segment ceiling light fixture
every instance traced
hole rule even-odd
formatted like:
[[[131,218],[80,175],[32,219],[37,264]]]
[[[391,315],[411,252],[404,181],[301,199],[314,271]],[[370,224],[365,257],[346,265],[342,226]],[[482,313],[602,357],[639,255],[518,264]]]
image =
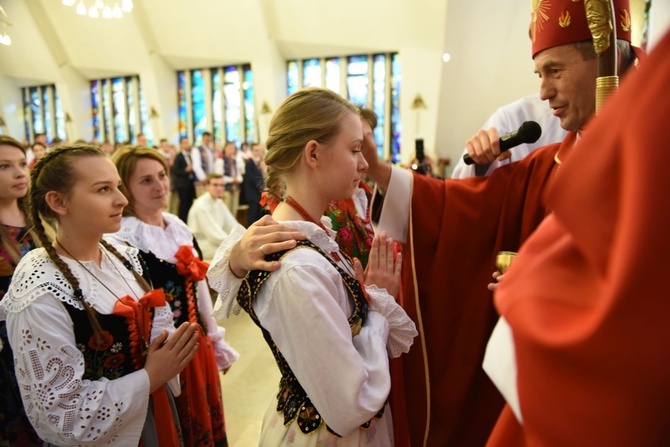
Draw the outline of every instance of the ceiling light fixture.
[[[104,0],[62,0],[63,5],[70,7],[76,5],[76,13],[83,16],[87,16],[91,18],[97,18],[101,17],[107,19],[118,18],[122,18],[124,13],[130,13],[133,9],[133,0],[110,1]]]
[[[2,32],[0,34],[0,44],[7,45],[7,46],[11,45],[11,39],[7,32],[7,27],[12,26],[12,23],[8,20],[8,16],[2,6],[0,4],[0,24]]]

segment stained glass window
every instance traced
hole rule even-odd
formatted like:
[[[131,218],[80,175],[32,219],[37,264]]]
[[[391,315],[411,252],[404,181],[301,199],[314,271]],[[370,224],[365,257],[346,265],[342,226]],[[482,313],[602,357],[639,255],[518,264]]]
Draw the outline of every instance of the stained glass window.
[[[31,131],[32,127],[32,123],[30,101],[30,94],[28,88],[23,88],[22,90],[23,102],[24,122],[25,136],[26,140],[31,141],[33,140]]]
[[[386,56],[382,54],[374,55],[373,62],[373,93],[372,110],[376,113],[378,120],[377,126],[374,131],[374,135],[378,148],[378,155],[383,158],[384,140],[385,132],[384,132],[386,117],[386,88],[387,84],[386,69]]]
[[[347,83],[348,99],[355,104],[366,104],[368,96],[368,56],[351,56],[348,58],[347,75]]]
[[[57,90],[54,87],[54,104],[56,127],[56,135],[63,141],[67,140],[67,136],[65,126],[65,117]]]
[[[55,85],[51,85],[35,86],[22,88],[22,92],[24,119],[24,126],[25,136],[28,141],[34,141],[34,134],[44,133],[48,142],[51,142],[56,137],[66,140],[64,124],[64,114],[58,96]]]
[[[51,86],[47,86],[42,88],[42,109],[44,120],[44,130],[46,135],[47,141],[52,141],[54,137],[52,106],[53,91]]]
[[[136,143],[137,128],[137,111],[135,107],[135,86],[131,77],[125,77],[126,88],[126,92],[127,110],[127,119],[129,135],[129,139],[132,143]]]
[[[401,82],[400,61],[397,54],[392,54],[391,71],[391,117],[390,121],[391,153],[392,162],[396,163],[400,162],[400,141],[402,128],[400,118],[400,86]]]
[[[187,75],[185,71],[180,71],[177,73],[178,95],[179,137],[180,139],[188,137],[188,119],[187,106],[186,83],[186,77]]]
[[[299,89],[299,73],[298,62],[294,60],[287,62],[287,95],[291,95]]]
[[[226,140],[234,142],[239,147],[241,140],[240,136],[241,126],[241,100],[240,91],[241,87],[239,71],[236,67],[226,67],[224,75],[224,84],[225,118]]]
[[[325,78],[326,88],[340,94],[341,86],[340,59],[336,57],[326,59],[325,64]]]
[[[41,99],[40,101],[39,87],[30,87],[30,104],[32,116],[32,125],[34,134],[44,133],[44,124],[42,114]]]
[[[205,102],[205,91],[204,80],[202,70],[191,70],[191,102],[193,121],[193,134],[194,141],[199,141],[202,135],[207,129],[207,120]]]
[[[91,97],[92,117],[93,133],[93,137],[99,139],[101,138],[100,121],[99,98],[100,91],[99,90],[100,81],[96,80],[90,81],[91,89]]]
[[[395,154],[392,159],[398,162],[400,150],[400,134],[401,126],[399,116],[400,63],[396,53],[369,55],[358,55],[320,59],[291,60],[287,64],[287,94],[292,94],[301,86],[320,85],[322,72],[326,88],[339,93],[353,103],[371,108],[378,115],[378,124],[375,130],[375,137],[380,155],[389,158],[388,154]]]
[[[102,104],[105,139],[111,143],[113,143],[117,141],[114,136],[113,116],[111,96],[111,81],[108,79],[103,79],[101,84],[102,86],[101,90]]]
[[[138,83],[139,109],[140,123],[141,133],[143,133],[147,139],[147,143],[149,146],[153,145],[153,133],[151,124],[150,119],[151,119],[146,102],[143,90],[139,82],[139,78],[136,78]]]
[[[190,137],[192,141],[198,141],[203,132],[207,130],[207,117],[210,113],[212,120],[212,132],[216,142],[232,141],[239,145],[242,141],[254,141],[256,134],[254,103],[253,75],[250,64],[241,65],[191,70],[191,91],[187,89],[188,72],[182,71],[177,72],[179,108],[179,115],[180,137]],[[187,113],[190,107],[193,125],[189,125]],[[203,83],[206,77],[212,83]],[[211,101],[206,104],[205,99]],[[206,109],[211,106],[211,110]]]
[[[212,69],[212,109],[213,127],[214,139],[219,142],[223,141],[223,113],[222,90],[220,70],[218,69]]]
[[[121,77],[111,79],[112,91],[113,119],[114,141],[118,143],[129,142],[127,119],[124,82]]]
[[[244,81],[242,85],[243,92],[244,108],[245,130],[245,141],[250,143],[256,141],[257,141],[255,117],[254,96],[254,92],[253,73],[250,65],[245,65],[243,68]]]
[[[303,61],[303,72],[302,87],[322,87],[322,74],[321,65],[319,59],[308,59]]]

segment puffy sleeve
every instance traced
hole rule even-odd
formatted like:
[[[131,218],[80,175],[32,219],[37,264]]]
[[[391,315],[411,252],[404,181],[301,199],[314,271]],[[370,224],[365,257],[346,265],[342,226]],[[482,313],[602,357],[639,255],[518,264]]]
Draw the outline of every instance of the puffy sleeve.
[[[71,319],[60,301],[47,292],[19,312],[10,312],[7,317],[8,336],[14,352],[16,375],[27,416],[41,438],[51,443],[59,445],[100,445],[108,442],[119,446],[137,444],[143,428],[149,401],[150,384],[148,374],[142,369],[117,379],[84,380],[84,359],[75,342]]]
[[[366,323],[354,338],[345,311],[348,297],[339,274],[327,264],[321,255],[300,249],[301,265],[283,267],[271,276],[272,281],[267,283],[269,290],[262,292],[267,302],[257,314],[263,327],[267,329],[298,380],[325,421],[337,434],[346,435],[373,417],[385,405],[390,389],[389,361],[386,349],[389,325],[385,317],[377,312],[369,311]],[[283,265],[287,264],[288,256],[283,261]]]
[[[239,353],[225,341],[225,328],[219,326],[212,315],[212,300],[206,280],[203,280],[197,283],[197,299],[198,309],[200,316],[204,322],[207,329],[207,335],[213,343],[215,359],[219,370],[222,371],[228,369],[235,361],[239,359]]]

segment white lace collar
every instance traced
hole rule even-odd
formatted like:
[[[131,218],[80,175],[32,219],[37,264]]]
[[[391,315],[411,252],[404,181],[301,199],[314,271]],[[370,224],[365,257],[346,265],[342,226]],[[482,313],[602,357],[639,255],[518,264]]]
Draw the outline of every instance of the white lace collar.
[[[69,282],[50,258],[45,249],[40,247],[30,251],[21,260],[14,273],[11,285],[0,304],[4,311],[8,313],[15,313],[21,311],[38,298],[46,294],[51,294],[59,300],[81,310],[83,305],[74,298],[74,291]],[[100,295],[110,293],[99,282],[89,274],[74,260],[64,257],[60,258],[67,263],[74,276],[79,280],[82,292],[87,301],[96,307],[95,303],[100,302]],[[81,261],[85,268],[94,272],[105,271],[112,275],[121,275],[127,283],[132,284],[136,282],[134,275],[111,253],[102,248],[103,254],[100,268],[93,261]],[[140,275],[143,271],[138,256],[138,250],[134,247],[114,245],[124,257],[130,261],[133,267]],[[127,291],[118,291],[123,295],[131,292]]]
[[[173,263],[177,261],[174,256],[182,245],[186,245],[193,246],[193,236],[190,230],[177,216],[167,213],[163,213],[163,218],[166,224],[165,230],[161,227],[148,224],[135,217],[124,217],[122,223],[120,231],[114,234],[109,235],[111,239],[128,243],[132,246],[136,247],[145,252],[150,252],[160,259]]]
[[[332,228],[332,223],[330,217],[326,216],[321,216],[321,224],[326,228],[327,233],[319,226],[312,222],[300,220],[290,221],[282,221],[281,223],[295,228],[305,233],[308,239],[315,245],[328,254],[339,251],[339,247],[337,243],[334,239],[336,233]]]

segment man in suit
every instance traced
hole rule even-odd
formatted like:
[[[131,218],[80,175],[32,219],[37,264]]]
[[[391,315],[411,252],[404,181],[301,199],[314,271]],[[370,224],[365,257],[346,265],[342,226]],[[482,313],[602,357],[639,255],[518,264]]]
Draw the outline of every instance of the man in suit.
[[[178,216],[183,222],[187,222],[188,213],[196,196],[193,174],[193,167],[190,157],[191,149],[188,138],[180,138],[180,146],[170,170],[171,179],[174,189],[177,193],[179,199]]]
[[[262,217],[264,213],[263,208],[260,204],[261,194],[265,187],[264,176],[264,170],[263,161],[265,153],[265,147],[261,144],[256,143],[252,146],[251,157],[246,163],[242,186],[243,192],[248,204],[248,215],[247,226],[251,225]]]

